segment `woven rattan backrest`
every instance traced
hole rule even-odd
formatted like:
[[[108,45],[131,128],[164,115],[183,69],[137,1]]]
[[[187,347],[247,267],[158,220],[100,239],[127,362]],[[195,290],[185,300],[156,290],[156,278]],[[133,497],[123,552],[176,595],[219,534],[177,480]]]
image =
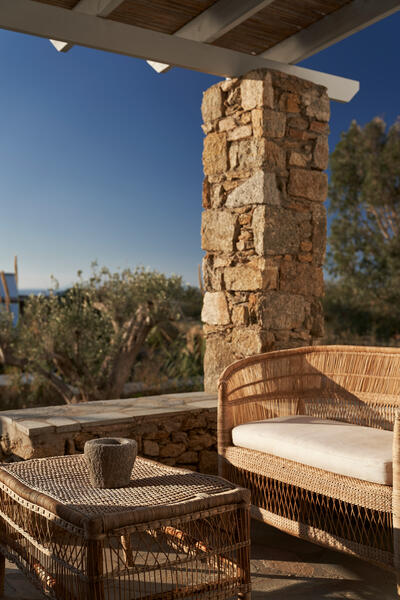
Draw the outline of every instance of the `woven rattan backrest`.
[[[345,346],[321,346],[272,352],[244,359],[228,367],[221,376],[219,390],[219,431],[228,444],[229,432],[236,424],[262,419],[293,414],[303,414],[344,421],[377,428],[393,429],[395,413],[400,405],[400,349]]]

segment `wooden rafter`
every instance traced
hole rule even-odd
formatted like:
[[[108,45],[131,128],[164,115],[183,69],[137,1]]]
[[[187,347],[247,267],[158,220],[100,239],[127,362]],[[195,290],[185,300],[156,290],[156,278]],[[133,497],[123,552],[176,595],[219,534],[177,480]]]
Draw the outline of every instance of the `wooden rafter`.
[[[292,36],[274,46],[261,54],[263,57],[291,64],[295,64],[342,40],[388,16],[400,10],[400,0],[354,0],[353,1]]]
[[[217,39],[243,22],[273,2],[273,0],[219,0],[206,10],[174,33],[175,36],[199,42],[211,42]],[[151,61],[147,62],[159,73],[168,71],[171,65]]]
[[[0,0],[0,27],[48,38],[57,38],[75,44],[175,65],[223,77],[236,77],[257,68],[268,68],[284,72],[326,87],[331,99],[343,102],[349,101],[358,91],[360,84],[356,81],[250,55],[141,28],[132,25],[128,25],[29,0]]]

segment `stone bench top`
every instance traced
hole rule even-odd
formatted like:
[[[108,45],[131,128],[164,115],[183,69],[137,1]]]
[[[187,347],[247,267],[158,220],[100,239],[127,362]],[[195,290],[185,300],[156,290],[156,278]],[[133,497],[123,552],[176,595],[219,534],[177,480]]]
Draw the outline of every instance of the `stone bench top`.
[[[216,408],[217,404],[217,395],[203,392],[193,392],[189,393],[177,393],[134,398],[97,401],[75,404],[0,411],[0,425],[1,429],[12,424],[24,434],[30,437],[52,432],[68,432],[79,431],[87,426],[120,424],[132,421],[137,417],[184,412],[194,410]]]

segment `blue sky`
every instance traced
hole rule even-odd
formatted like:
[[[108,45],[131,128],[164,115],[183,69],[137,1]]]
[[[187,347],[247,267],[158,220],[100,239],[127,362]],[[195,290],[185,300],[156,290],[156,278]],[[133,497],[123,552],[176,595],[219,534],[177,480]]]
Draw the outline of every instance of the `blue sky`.
[[[62,56],[46,40],[0,30],[0,186],[1,202],[0,225],[0,269],[12,270],[14,253],[18,255],[20,266],[20,286],[24,288],[48,287],[53,274],[63,287],[74,281],[78,268],[88,274],[93,259],[113,269],[143,265],[168,273],[179,273],[187,283],[197,284],[197,266],[201,262],[200,235],[202,168],[201,162],[202,140],[200,106],[203,91],[219,79],[179,68],[158,76],[144,61],[77,47]],[[331,151],[353,119],[363,124],[379,114],[391,125],[400,113],[399,41],[400,17],[398,13],[301,63],[308,67],[360,80],[361,90],[350,104],[332,103],[330,147]]]

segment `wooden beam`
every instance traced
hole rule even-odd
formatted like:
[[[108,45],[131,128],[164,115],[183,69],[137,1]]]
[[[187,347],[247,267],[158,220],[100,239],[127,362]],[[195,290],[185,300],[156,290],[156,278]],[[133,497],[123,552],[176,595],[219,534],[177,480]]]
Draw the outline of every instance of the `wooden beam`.
[[[260,54],[262,57],[291,64],[295,64],[344,39],[382,19],[400,10],[400,0],[354,0],[348,4],[305,29]]]
[[[3,287],[6,309],[8,311],[10,311],[10,296],[8,286],[5,275],[5,271],[0,271],[0,277]]]
[[[210,42],[214,41],[246,20],[273,2],[273,0],[219,0],[210,7],[174,33],[173,35],[187,39],[200,42]],[[147,63],[159,73],[169,71],[170,65],[150,61]]]
[[[130,56],[162,62],[223,77],[236,77],[258,68],[268,68],[284,72],[326,87],[331,99],[343,102],[350,101],[359,89],[359,83],[356,81],[266,59],[173,36],[166,34],[80,13],[55,6],[28,0],[0,0],[0,27],[11,30],[48,38],[62,39],[71,43]]]
[[[85,14],[105,17],[115,10],[118,6],[122,4],[123,0],[80,0],[74,7],[72,10]],[[68,52],[73,46],[73,44],[57,40],[49,39],[58,52]]]
[[[15,278],[17,290],[18,290],[18,259],[16,255],[14,258],[14,268]]]

